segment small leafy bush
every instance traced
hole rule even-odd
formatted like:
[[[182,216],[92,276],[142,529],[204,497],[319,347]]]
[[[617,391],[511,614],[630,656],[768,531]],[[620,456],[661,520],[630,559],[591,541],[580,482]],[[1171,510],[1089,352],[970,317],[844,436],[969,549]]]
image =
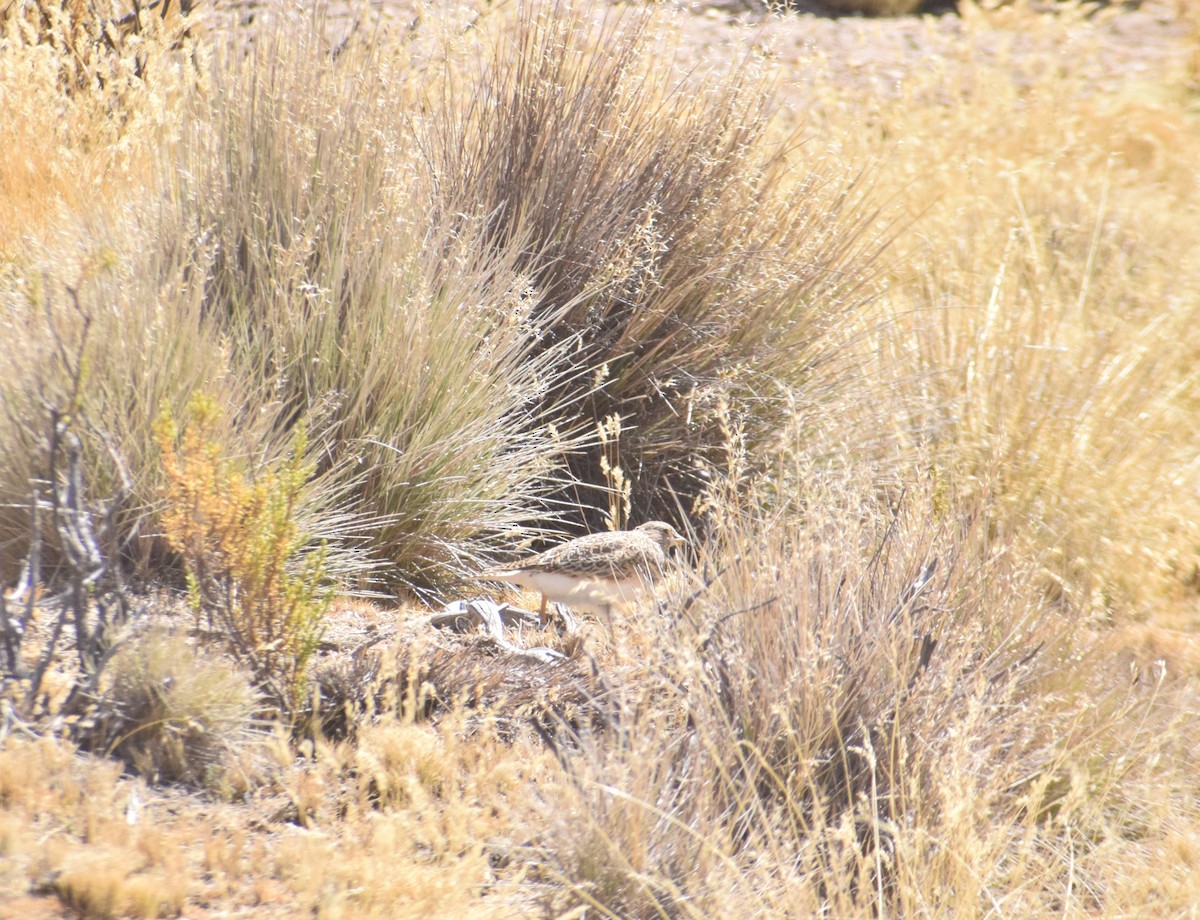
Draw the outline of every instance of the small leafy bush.
[[[293,710],[304,692],[307,665],[319,642],[333,592],[327,578],[325,546],[313,547],[297,518],[298,501],[314,468],[305,458],[307,440],[303,423],[296,426],[290,456],[251,475],[247,470],[223,454],[221,444],[212,437],[220,415],[213,399],[199,394],[189,404],[190,421],[181,430],[168,411],[160,415],[154,428],[166,478],[162,527],[169,545],[183,558],[192,609],[225,632],[233,652],[246,663],[284,709]]]

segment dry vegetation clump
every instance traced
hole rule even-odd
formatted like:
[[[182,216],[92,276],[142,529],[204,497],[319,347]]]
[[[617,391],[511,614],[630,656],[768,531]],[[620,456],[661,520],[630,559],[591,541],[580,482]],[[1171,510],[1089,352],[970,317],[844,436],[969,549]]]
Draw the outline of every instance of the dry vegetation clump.
[[[552,640],[556,644],[566,644],[573,653],[554,663],[541,662],[502,651],[488,638],[476,637],[433,645],[405,637],[386,643],[367,643],[349,653],[327,656],[314,670],[313,717],[317,720],[321,736],[337,739],[353,736],[361,725],[398,718],[420,721],[444,718],[447,713],[467,712],[515,733],[522,727],[535,729],[551,744],[560,734],[568,741],[577,734],[604,728],[615,714],[603,677],[575,643]]]
[[[872,115],[900,137],[927,136],[935,130],[949,157],[900,146],[881,168],[903,185],[911,208],[924,210],[921,234],[901,235],[893,249],[904,272],[878,304],[885,319],[878,332],[878,373],[895,382],[906,437],[925,445],[942,481],[952,490],[986,496],[995,522],[1040,565],[1048,598],[1077,591],[1095,616],[1146,615],[1189,578],[1198,558],[1196,491],[1200,445],[1195,438],[1197,329],[1200,307],[1200,240],[1193,231],[1200,201],[1193,163],[1200,150],[1195,120],[1187,115],[1186,69],[1167,65],[1163,85],[1154,91],[1137,82],[1099,93],[1089,73],[1066,73],[1031,94],[1018,79],[1000,77],[1008,66],[1003,56],[966,83],[945,73],[920,76],[900,99],[879,103]],[[1094,33],[1070,30],[1071,16],[1041,17],[1012,7],[1003,39],[1076,45],[1081,56],[1103,51]],[[946,101],[936,108],[918,103],[932,94]]]
[[[870,16],[901,16],[915,12],[922,6],[924,0],[820,0],[821,5],[837,12],[851,14],[860,14]]]
[[[100,490],[114,449],[132,471],[135,516],[125,522],[134,563],[161,565],[163,551],[152,520],[163,482],[157,451],[144,432],[165,406],[178,419],[193,392],[204,391],[224,407],[224,429],[212,433],[231,457],[248,457],[249,467],[268,466],[287,449],[293,426],[306,422],[320,478],[303,501],[310,508],[337,504],[340,513],[309,522],[314,539],[327,541],[332,566],[345,561],[344,577],[361,577],[362,554],[336,552],[356,536],[350,517],[370,514],[375,558],[390,558],[392,583],[426,587],[456,576],[460,557],[544,528],[532,518],[550,473],[573,442],[538,424],[537,407],[554,354],[532,360],[527,316],[538,295],[505,256],[484,252],[465,230],[427,226],[427,191],[401,130],[407,121],[402,97],[391,98],[384,61],[371,85],[359,79],[373,65],[370,50],[357,47],[331,63],[316,38],[248,60],[235,49],[212,65],[224,75],[219,85],[189,96],[183,127],[135,194],[145,206],[12,268],[19,280],[5,289],[9,320],[30,346],[7,357],[5,442],[21,446],[5,454],[0,484],[7,498],[0,529],[12,541],[28,529],[27,488],[40,447],[42,406],[73,383],[58,354],[79,355],[86,376],[76,412],[88,420],[86,479]]]
[[[240,749],[248,747],[261,729],[255,718],[262,707],[248,675],[212,651],[200,649],[183,637],[158,630],[126,639],[113,657],[88,717],[93,724],[79,734],[86,749],[119,757],[137,774],[152,782],[181,782],[199,786],[216,784],[224,771],[232,766]]]
[[[314,441],[321,440],[320,468],[359,497],[346,506],[373,517],[372,539],[377,557],[389,559],[388,580],[414,588],[450,581],[478,548],[536,530],[533,501],[571,443],[547,428],[537,407],[557,354],[533,359],[528,317],[541,296],[516,264],[516,254],[487,251],[470,227],[429,220],[430,181],[406,132],[413,115],[396,89],[407,76],[368,48],[354,46],[330,61],[316,37],[291,48],[281,36],[262,62],[241,60],[233,50],[209,114],[181,139],[180,168],[170,173],[173,230],[169,246],[204,254],[202,322],[223,340],[235,376],[258,388],[251,399],[279,431],[306,419]]]
[[[83,758],[62,738],[7,738],[0,775],[0,795],[6,827],[6,857],[0,864],[1,902],[16,915],[37,917],[46,905],[28,892],[40,894],[85,918],[178,916],[186,902],[189,886],[185,855],[171,830],[131,818],[146,793],[139,781],[122,779],[118,762]]]
[[[525,36],[516,47],[492,44],[493,63],[470,91],[425,115],[402,66],[357,43],[328,59],[318,39],[271,46],[254,58],[219,50],[210,65],[222,78],[187,98],[186,116],[139,190],[145,205],[22,264],[7,296],[31,348],[12,360],[6,440],[20,444],[0,477],[8,501],[0,532],[14,537],[28,527],[25,496],[40,433],[37,408],[64,385],[54,352],[85,350],[79,327],[92,329],[79,410],[97,430],[88,449],[88,481],[103,481],[106,455],[118,451],[135,483],[125,541],[141,565],[164,550],[151,536],[162,471],[142,432],[164,405],[178,418],[189,393],[201,389],[226,407],[226,451],[267,464],[286,447],[293,425],[307,425],[327,504],[373,518],[371,554],[390,560],[389,582],[417,589],[446,584],[486,548],[505,548],[546,530],[548,501],[566,496],[590,506],[606,484],[592,452],[577,449],[605,419],[639,418],[621,429],[623,473],[653,512],[675,516],[698,482],[694,461],[720,441],[712,406],[727,405],[758,445],[788,416],[798,391],[817,402],[837,377],[821,370],[845,352],[825,334],[862,297],[870,239],[857,185],[816,168],[796,175],[765,141],[766,115],[752,69],[716,94],[682,85],[656,96],[664,78],[645,13],[613,15],[602,36],[621,52],[610,61],[588,53],[593,32],[580,10],[527,8],[501,28]],[[338,547],[349,542],[337,518],[312,529]],[[521,152],[520,137],[556,138],[550,149]],[[460,57],[451,75],[430,69],[424,79],[462,80]],[[565,177],[576,177],[590,192],[579,195]]]
[[[1200,546],[1195,377],[1200,282],[1194,49],[1176,32],[1153,87],[1089,70],[1111,14],[966,7],[952,31],[927,22],[908,33],[932,49],[886,93],[866,94],[849,69],[814,57],[802,106],[819,143],[797,146],[785,113],[796,73],[755,46],[737,68],[675,73],[675,12],[529,3],[472,6],[334,43],[283,17],[247,53],[215,36],[139,36],[138,58],[110,48],[117,79],[74,80],[68,45],[10,15],[0,53],[0,113],[20,125],[0,162],[0,288],[0,323],[14,346],[0,354],[0,576],[14,588],[0,603],[0,913],[68,909],[84,917],[238,913],[259,916],[1190,916],[1200,898],[1200,791],[1193,765],[1200,714],[1200,646],[1194,639]],[[444,591],[474,565],[606,512],[608,524],[660,513],[692,520],[690,548],[663,580],[658,600],[575,635],[512,627],[504,639],[434,633],[425,612],[402,606],[384,632],[331,628],[331,593],[369,585]],[[190,588],[191,607],[131,596],[130,581]],[[872,210],[866,186],[890,196],[893,219]]]
[[[614,417],[621,423],[620,451],[626,480],[639,497],[637,517],[677,520],[701,487],[695,463],[720,447],[721,432],[713,417],[719,403],[736,415],[757,452],[793,409],[787,393],[818,403],[838,378],[844,353],[828,330],[862,304],[878,240],[859,176],[826,164],[797,164],[784,154],[797,139],[771,137],[765,61],[753,51],[710,80],[686,79],[670,71],[673,44],[645,10],[598,13],[584,3],[524,4],[493,41],[481,73],[424,122],[423,134],[438,186],[437,213],[482,222],[485,245],[499,252],[515,251],[542,295],[530,314],[539,350],[566,345],[572,358],[544,396],[550,412],[562,429],[590,431]],[[606,480],[594,451],[571,455],[571,499],[588,507]]]
[[[0,97],[0,122],[6,126],[6,142],[0,150],[0,198],[4,203],[4,219],[0,224],[0,264],[7,273],[9,260],[27,265],[26,241],[49,237],[58,226],[101,215],[121,202],[131,187],[139,187],[160,138],[176,124],[178,105],[199,77],[190,56],[159,54],[186,39],[188,22],[178,17],[178,4],[168,3],[173,13],[166,19],[145,9],[131,22],[132,7],[116,0],[14,0],[0,9],[0,81],[7,89]]]
[[[626,696],[623,721],[567,760],[567,784],[546,814],[546,868],[561,885],[555,910],[585,905],[618,916],[711,916],[731,913],[873,915],[884,912],[954,914],[991,908],[1001,915],[1056,915],[1066,900],[1091,913],[1147,896],[1113,871],[1121,858],[1152,858],[1139,841],[1174,836],[1176,818],[1143,781],[1173,756],[1176,733],[1194,730],[1196,714],[1174,708],[1195,691],[1158,673],[1138,680],[1085,640],[1075,625],[1079,610],[1039,605],[1038,571],[992,541],[979,518],[945,519],[920,489],[899,508],[883,506],[857,491],[866,480],[857,481],[792,483],[806,501],[806,514],[725,516],[722,542],[701,559],[702,586],[681,590],[682,616],[666,629],[641,621],[650,632],[637,673],[615,691]],[[1159,774],[1183,781],[1187,768],[1181,759]]]

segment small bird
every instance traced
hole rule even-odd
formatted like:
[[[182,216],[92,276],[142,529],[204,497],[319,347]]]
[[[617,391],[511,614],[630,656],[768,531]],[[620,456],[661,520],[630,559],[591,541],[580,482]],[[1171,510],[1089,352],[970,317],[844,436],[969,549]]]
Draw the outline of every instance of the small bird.
[[[514,565],[487,571],[477,577],[484,580],[503,581],[540,591],[542,598],[539,614],[541,623],[545,625],[547,605],[550,600],[610,617],[612,604],[623,602],[658,579],[666,562],[668,550],[686,542],[670,524],[653,520],[629,531],[595,533],[568,541]]]

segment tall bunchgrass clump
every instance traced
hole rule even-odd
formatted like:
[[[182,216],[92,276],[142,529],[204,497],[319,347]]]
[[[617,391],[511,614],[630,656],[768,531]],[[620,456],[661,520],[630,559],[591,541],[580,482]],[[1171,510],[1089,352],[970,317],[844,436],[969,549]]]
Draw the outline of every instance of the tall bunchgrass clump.
[[[85,308],[102,297],[91,394],[106,390],[102,412],[133,472],[143,513],[160,479],[142,443],[149,407],[169,403],[176,412],[196,388],[244,409],[229,416],[227,442],[249,453],[260,443],[283,449],[289,429],[302,417],[324,452],[317,471],[358,496],[341,510],[373,517],[372,552],[397,564],[386,573],[392,586],[427,587],[448,583],[477,552],[505,547],[544,528],[548,504],[564,496],[600,504],[569,481],[602,488],[596,452],[575,450],[607,418],[622,420],[623,469],[642,514],[676,514],[698,487],[697,461],[721,439],[713,407],[727,407],[759,445],[791,414],[797,391],[816,403],[835,377],[827,369],[846,353],[828,332],[865,292],[867,220],[855,184],[818,172],[794,174],[789,155],[771,143],[753,66],[718,92],[665,86],[657,35],[642,15],[613,16],[596,36],[578,9],[527,9],[500,25],[520,40],[485,45],[489,65],[472,75],[459,55],[422,78],[356,44],[330,58],[312,41],[266,43],[256,55],[219,57],[220,84],[188,97],[183,126],[144,188],[158,203],[103,230],[108,273],[80,289]],[[422,114],[421,78],[468,86]],[[13,405],[36,404],[35,371],[18,356]],[[53,342],[62,312],[19,305],[38,334]],[[16,506],[28,476],[15,468],[3,478]],[[32,442],[27,420],[15,419],[14,439]],[[71,281],[54,272],[44,282],[60,290]],[[26,525],[19,512],[10,512],[9,532]],[[153,538],[137,552],[153,555]]]
[[[31,544],[30,494],[44,491],[52,414],[58,411],[82,440],[86,493],[102,501],[120,490],[118,469],[125,461],[143,501],[153,492],[144,483],[153,476],[145,414],[133,409],[140,398],[149,404],[168,397],[175,384],[163,379],[216,372],[205,360],[211,354],[190,330],[179,335],[174,346],[163,342],[160,309],[165,301],[180,305],[182,326],[187,327],[188,294],[173,283],[178,265],[142,262],[129,254],[147,251],[147,241],[116,212],[140,202],[159,146],[168,141],[178,123],[180,101],[198,86],[197,52],[189,45],[179,54],[169,48],[182,40],[182,29],[149,15],[133,35],[116,23],[129,10],[117,3],[43,2],[21,0],[0,10],[0,119],[7,127],[0,155],[0,297],[4,338],[21,344],[0,356],[3,453],[0,466],[0,574],[12,579]],[[136,502],[122,511],[118,543],[134,555],[145,509]],[[45,530],[44,576],[52,578],[59,560],[52,527]],[[77,368],[81,370],[78,400],[72,404]]]
[[[167,261],[141,255],[155,251],[151,236],[120,222],[109,226],[109,241],[101,241],[105,221],[95,227],[81,230],[82,239],[48,248],[18,283],[4,288],[5,325],[24,345],[4,354],[3,411],[0,422],[6,449],[0,459],[0,540],[5,548],[0,568],[12,578],[28,545],[31,528],[30,493],[45,476],[50,442],[48,420],[52,412],[65,413],[81,441],[81,471],[87,494],[102,501],[118,489],[120,467],[129,474],[131,493],[118,513],[114,544],[123,548],[121,562],[144,568],[157,558],[151,512],[162,482],[157,450],[148,434],[153,419],[164,404],[181,414],[190,394],[206,385],[233,405],[244,402],[239,382],[222,378],[226,363],[223,344],[201,324],[199,291],[186,282],[194,267],[189,259]],[[46,531],[42,555],[45,576],[52,578],[63,557],[51,531]],[[271,431],[256,425],[250,438],[270,454]]]
[[[227,59],[227,77],[193,130],[184,135],[169,192],[174,210],[170,244],[212,253],[202,284],[204,322],[226,342],[233,374],[262,386],[258,411],[283,430],[308,415],[312,433],[328,442],[321,469],[343,466],[357,486],[348,510],[371,514],[373,552],[395,564],[386,574],[391,586],[426,587],[449,581],[477,548],[537,530],[537,503],[570,440],[548,427],[540,403],[557,351],[534,356],[529,317],[542,298],[512,252],[497,252],[481,244],[477,227],[430,217],[431,186],[408,132],[411,114],[397,88],[407,76],[402,67],[356,47],[331,60],[314,40],[292,49],[280,39],[255,60]]]
[[[533,357],[529,316],[540,297],[515,258],[478,244],[467,226],[429,223],[431,187],[406,132],[408,96],[389,90],[408,74],[356,46],[333,60],[313,37],[293,45],[280,39],[249,59],[232,50],[212,66],[223,70],[220,86],[187,98],[185,128],[131,197],[145,206],[81,232],[79,242],[48,242],[19,285],[7,286],[8,321],[28,346],[5,357],[5,443],[0,529],[13,546],[29,525],[26,497],[38,450],[41,407],[64,383],[54,354],[74,346],[83,325],[91,329],[80,409],[94,429],[87,475],[102,483],[107,445],[121,452],[136,488],[128,524],[132,557],[143,566],[164,558],[153,506],[164,479],[146,432],[163,404],[179,418],[191,393],[202,389],[230,408],[213,437],[233,455],[270,459],[285,450],[293,425],[306,422],[317,463],[312,502],[333,512],[313,533],[330,544],[330,562],[352,581],[361,578],[364,540],[348,550],[346,516],[372,519],[369,554],[393,564],[382,574],[392,587],[426,587],[450,581],[479,548],[504,545],[547,527],[542,497],[572,439],[543,424],[544,380],[559,357],[555,349]],[[360,76],[377,63],[372,80]]]
[[[750,54],[725,71],[681,78],[671,72],[672,40],[651,11],[592,11],[582,4],[529,4],[499,25],[475,77],[450,83],[454,95],[423,122],[422,138],[436,176],[440,218],[483,223],[483,242],[495,252],[513,252],[543,296],[531,314],[540,352],[553,345],[570,347],[570,367],[558,375],[542,402],[564,428],[593,427],[614,416],[621,421],[624,464],[641,516],[674,516],[700,488],[694,461],[719,447],[720,435],[711,410],[722,399],[742,421],[756,449],[769,440],[791,406],[786,394],[802,393],[813,403],[821,399],[845,350],[828,333],[862,302],[871,273],[875,230],[856,177],[794,157],[794,138],[772,136],[764,62]],[[573,456],[571,468],[585,488],[599,490],[603,476],[596,451]],[[585,506],[603,504],[600,496],[577,491]]]

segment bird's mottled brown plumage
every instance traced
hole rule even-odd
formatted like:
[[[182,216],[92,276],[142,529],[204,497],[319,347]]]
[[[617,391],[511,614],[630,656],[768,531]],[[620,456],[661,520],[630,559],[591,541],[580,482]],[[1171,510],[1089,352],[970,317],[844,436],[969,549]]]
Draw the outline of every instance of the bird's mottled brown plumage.
[[[541,614],[544,622],[547,603],[552,600],[593,612],[608,614],[613,604],[627,599],[631,594],[657,579],[666,563],[668,550],[685,542],[672,526],[654,520],[632,530],[597,533],[571,540],[513,565],[483,573],[480,578],[509,582],[537,590],[542,594]]]

